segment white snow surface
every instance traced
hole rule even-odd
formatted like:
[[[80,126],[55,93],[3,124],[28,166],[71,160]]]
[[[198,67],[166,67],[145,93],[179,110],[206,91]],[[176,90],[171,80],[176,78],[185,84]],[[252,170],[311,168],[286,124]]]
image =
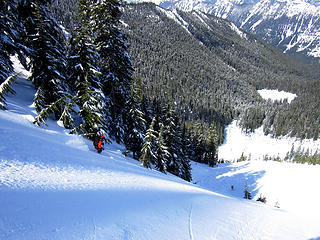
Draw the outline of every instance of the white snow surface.
[[[237,27],[234,23],[230,22],[230,26],[232,30],[236,32],[239,36],[245,39],[247,39],[247,38],[246,34]]]
[[[170,10],[165,9],[157,6],[158,11],[159,11],[165,14],[168,18],[172,19],[177,23],[183,27],[187,32],[188,34],[193,35],[189,32],[188,28],[188,24],[189,25],[179,14],[176,9]]]
[[[263,90],[258,90],[258,92],[261,96],[262,98],[267,100],[269,99],[273,101],[282,101],[286,99],[287,99],[288,103],[291,103],[297,96],[297,94],[287,92],[283,91],[267,89],[261,89]]]
[[[226,127],[225,133],[226,135],[224,143],[219,147],[218,152],[219,158],[228,161],[235,161],[239,159],[243,153],[247,157],[249,157],[253,160],[263,160],[265,156],[274,157],[274,158],[279,157],[282,159],[284,159],[287,153],[291,151],[292,147],[297,151],[300,150],[304,152],[309,151],[310,155],[316,152],[320,152],[320,140],[307,139],[301,140],[291,137],[283,137],[275,138],[270,135],[264,135],[263,126],[262,126],[251,133],[245,133],[241,128],[238,121],[234,120],[231,124]]]
[[[197,185],[186,182],[174,176],[143,168],[140,163],[122,154],[123,147],[116,144],[107,145],[102,155],[95,152],[90,141],[70,134],[56,122],[48,120],[48,126],[37,127],[31,123],[36,115],[32,102],[35,91],[31,83],[25,80],[25,76],[21,74],[14,88],[17,94],[7,98],[8,110],[0,112],[0,240],[23,240],[53,239],[65,240],[94,239],[135,239],[140,240],[207,239],[308,239],[320,237],[319,220],[319,167],[300,165],[276,165],[279,163],[253,162],[220,165],[214,168],[200,164],[192,163],[194,181]],[[246,182],[255,197],[261,191],[271,200],[269,205],[243,199],[243,186]],[[273,206],[274,199],[279,199],[280,209]],[[234,191],[230,190],[230,185],[234,185]]]
[[[219,164],[217,167],[209,168],[205,164],[196,163],[192,163],[193,172],[193,176],[198,185],[202,186],[210,190],[234,197],[240,198],[244,196],[244,188],[246,184],[255,201],[261,196],[266,198],[266,205],[271,207],[276,205],[280,207],[279,210],[292,214],[292,217],[299,217],[299,223],[294,219],[289,223],[303,228],[305,232],[309,235],[307,238],[289,234],[286,238],[299,239],[319,239],[320,205],[319,207],[320,195],[320,191],[317,185],[320,180],[320,166],[315,166],[303,164],[283,163],[271,161],[248,161],[244,162]],[[281,222],[274,220],[277,222],[269,223],[264,223],[276,226]],[[269,239],[263,235],[256,239]],[[286,239],[285,235],[277,239]],[[250,237],[247,239],[255,239]]]

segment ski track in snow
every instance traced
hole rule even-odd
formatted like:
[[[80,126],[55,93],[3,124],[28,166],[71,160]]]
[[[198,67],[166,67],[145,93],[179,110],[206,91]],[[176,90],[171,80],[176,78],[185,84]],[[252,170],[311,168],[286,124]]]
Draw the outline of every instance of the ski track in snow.
[[[192,215],[193,207],[192,204],[189,212],[189,216],[188,220],[189,218],[188,224],[189,222],[188,226],[189,224],[189,238],[190,240],[194,240],[192,226]]]

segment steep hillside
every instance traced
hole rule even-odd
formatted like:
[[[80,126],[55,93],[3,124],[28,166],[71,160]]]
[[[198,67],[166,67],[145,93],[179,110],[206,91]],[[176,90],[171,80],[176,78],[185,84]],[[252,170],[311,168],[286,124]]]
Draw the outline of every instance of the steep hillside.
[[[319,49],[320,37],[319,33],[320,27],[320,6],[318,1],[297,0],[293,1],[289,0],[282,1],[258,0],[216,0],[206,1],[202,0],[198,1],[189,0],[169,1],[164,0],[160,1],[152,1],[163,7],[171,9],[179,9],[185,11],[199,10],[213,15],[231,20],[238,26],[243,28],[265,40],[269,43],[280,48],[283,52],[296,55],[297,54],[307,56],[312,59],[320,57],[320,47]]]
[[[223,130],[224,125],[241,114],[245,120],[244,126],[250,130],[260,126],[267,116],[275,116],[282,112],[281,119],[276,120],[269,118],[267,126],[271,129],[275,122],[279,122],[280,131],[277,126],[273,126],[276,134],[281,135],[291,133],[293,128],[297,129],[293,134],[303,137],[317,137],[319,132],[317,127],[319,116],[310,117],[309,112],[313,114],[314,105],[306,104],[306,100],[317,103],[314,90],[318,88],[318,81],[311,79],[318,78],[317,71],[310,72],[309,66],[298,64],[250,34],[238,28],[232,22],[196,11],[189,13],[173,10],[165,10],[153,4],[147,4],[129,5],[124,8],[123,21],[123,30],[127,33],[130,46],[129,50],[136,70],[135,76],[143,79],[148,97],[159,100],[164,100],[169,97],[175,101],[188,120],[200,119],[209,122],[213,120],[219,123],[220,129]],[[263,100],[256,90],[265,88],[284,90],[298,94],[296,101],[291,104],[280,104],[274,105]],[[289,113],[292,119],[300,118],[304,113],[308,121],[308,129],[294,122],[286,122]],[[304,112],[292,117],[293,112],[302,111],[301,104]]]
[[[13,240],[21,239],[28,240],[65,240],[94,239],[99,240],[112,239],[153,240],[192,239],[260,239],[306,239],[318,236],[319,231],[314,231],[317,221],[310,225],[293,213],[251,201],[222,195],[182,180],[174,176],[142,167],[139,162],[123,155],[124,147],[111,143],[101,155],[96,153],[91,142],[77,135],[70,135],[55,121],[48,121],[48,125],[42,128],[34,125],[35,109],[31,104],[36,90],[24,75],[20,75],[13,87],[17,94],[16,96],[7,96],[8,110],[0,110],[0,239]],[[213,168],[201,166],[198,170],[204,174]]]

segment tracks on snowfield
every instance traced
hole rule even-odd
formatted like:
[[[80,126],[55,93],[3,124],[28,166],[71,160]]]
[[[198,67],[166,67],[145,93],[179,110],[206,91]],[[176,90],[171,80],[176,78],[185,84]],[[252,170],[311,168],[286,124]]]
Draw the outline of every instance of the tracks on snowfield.
[[[193,206],[192,204],[189,212],[188,224],[189,234],[189,238],[190,240],[194,240],[193,232],[192,227],[192,218]]]

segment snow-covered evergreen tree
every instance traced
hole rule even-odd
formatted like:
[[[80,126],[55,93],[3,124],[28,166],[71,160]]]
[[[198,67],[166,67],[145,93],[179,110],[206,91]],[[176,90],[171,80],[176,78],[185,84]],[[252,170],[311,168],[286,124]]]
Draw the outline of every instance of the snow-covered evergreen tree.
[[[102,111],[105,101],[99,80],[100,71],[98,67],[99,65],[99,56],[95,46],[92,41],[93,32],[90,24],[90,1],[86,0],[79,0],[79,11],[78,24],[75,31],[75,37],[70,38],[72,47],[70,51],[68,60],[69,80],[74,96],[68,106],[69,111],[65,112],[66,121],[70,123],[74,122],[74,128],[72,132],[76,132],[82,134],[90,139],[94,138],[99,128],[103,129],[105,125],[104,123]],[[72,112],[78,113],[80,117],[79,119],[72,119]],[[71,108],[74,103],[75,107]]]
[[[218,152],[217,154],[218,146],[218,136],[215,124],[213,121],[210,126],[210,127],[206,141],[206,148],[205,161],[208,165],[212,167],[216,165],[218,161]]]
[[[14,81],[17,76],[18,75],[12,75],[14,76],[9,76],[5,81],[0,84],[0,109],[1,109],[5,110],[6,108],[5,96],[7,93],[11,93],[14,94],[15,92],[11,87]]]
[[[28,63],[25,59],[20,59],[21,62],[25,68],[30,69],[33,63],[33,59],[36,57],[34,52],[34,48],[32,46],[32,41],[33,37],[37,34],[36,19],[36,14],[35,8],[36,4],[36,0],[18,0],[18,7],[17,5],[18,17],[19,21],[22,23],[23,27],[24,33],[21,37],[22,49],[23,52],[29,59]],[[41,0],[43,1],[38,1],[39,4],[46,4],[46,1]]]
[[[180,127],[182,128],[181,131],[182,147],[181,145],[182,152],[184,156],[185,157],[189,159],[192,154],[192,148],[191,137],[190,133],[187,128],[186,125],[186,123],[182,123],[184,124]]]
[[[146,133],[145,137],[145,141],[142,148],[141,153],[141,155],[139,159],[143,166],[148,167],[146,168],[151,168],[151,164],[154,164],[156,160],[156,156],[154,152],[154,142],[156,138],[156,132],[154,131],[154,127],[156,119],[155,116],[152,120],[152,122],[149,127]]]
[[[47,5],[51,1],[39,0],[19,0],[17,9],[19,18],[23,25],[24,32],[20,35],[20,62],[26,67],[31,69],[31,75],[29,79],[33,82],[37,90],[34,101],[35,107],[39,114],[35,120],[35,124],[45,123],[45,119],[53,113],[58,120],[62,112],[61,103],[66,91],[65,85],[66,61],[65,38],[60,27],[47,9]],[[30,58],[29,65],[26,64],[25,58],[21,53],[23,53]]]
[[[36,1],[32,6],[32,15],[33,15],[36,33],[29,36],[31,42],[30,43],[33,50],[33,57],[31,61],[32,65],[31,70],[32,74],[30,78],[36,87],[37,90],[34,101],[36,109],[39,113],[44,109],[49,108],[52,104],[56,104],[65,94],[66,90],[65,84],[66,78],[65,79],[66,71],[66,55],[64,34],[55,19],[51,15],[42,1]],[[54,112],[57,119],[61,116],[62,110],[56,107]]]
[[[164,132],[164,126],[161,122],[159,125],[159,127],[160,127],[157,139],[156,140],[155,149],[155,153],[156,157],[155,164],[156,169],[157,169],[162,172],[166,172],[166,164],[169,160],[170,153],[168,152],[168,148],[166,147],[163,134]]]
[[[15,78],[13,71],[13,64],[11,60],[10,61],[10,56],[17,53],[20,53],[19,48],[20,45],[19,42],[20,35],[23,30],[21,25],[18,20],[18,16],[16,2],[13,0],[8,0],[4,1],[2,0],[0,6],[0,108],[5,109],[5,94],[9,92],[13,93],[13,92],[10,86]]]
[[[188,158],[184,154],[182,150],[182,135],[179,118],[178,118],[177,114],[172,107],[172,104],[168,103],[166,107],[166,117],[164,122],[165,126],[164,133],[165,144],[167,147],[170,154],[167,159],[166,165],[167,171],[175,175],[183,178],[189,181],[191,180],[191,171],[190,162]]]
[[[121,16],[120,6],[121,2],[118,0],[92,0],[90,24],[94,32],[94,42],[100,55],[101,76],[100,81],[103,86],[103,91],[107,99],[107,103],[105,115],[110,133],[115,139],[118,142],[123,142],[126,125],[130,123],[126,122],[130,117],[130,92],[132,80],[132,74],[133,70],[131,61],[127,51],[127,46],[125,42],[125,37],[120,31],[118,27],[120,22],[120,14]]]
[[[131,90],[130,103],[131,106],[128,118],[126,121],[124,137],[124,143],[127,149],[133,152],[133,158],[139,158],[140,153],[144,139],[143,140],[143,135],[145,131],[145,126],[146,122],[144,118],[144,115],[141,109],[142,98],[141,79],[137,79],[132,86]]]
[[[191,160],[198,162],[205,163],[204,157],[205,155],[205,143],[206,145],[205,137],[203,131],[203,127],[200,121],[201,120],[198,120],[194,122],[194,123],[191,130],[192,131],[191,135],[192,139],[192,149]]]
[[[12,12],[12,10],[11,10],[14,6],[13,1],[5,1],[1,0],[0,13],[0,84],[4,82],[10,75],[13,71],[12,63],[10,60],[10,53],[11,55],[14,51],[15,47],[12,37],[11,33],[10,35],[11,30],[12,16],[10,16]]]
[[[164,124],[164,130],[163,134],[165,145],[167,146],[169,154],[166,164],[166,167],[169,172],[172,172],[177,171],[177,168],[175,160],[173,154],[173,140],[175,136],[173,135],[175,134],[174,131],[175,124],[174,119],[173,112],[172,108],[170,104],[167,104],[165,109],[164,111],[165,115]]]

